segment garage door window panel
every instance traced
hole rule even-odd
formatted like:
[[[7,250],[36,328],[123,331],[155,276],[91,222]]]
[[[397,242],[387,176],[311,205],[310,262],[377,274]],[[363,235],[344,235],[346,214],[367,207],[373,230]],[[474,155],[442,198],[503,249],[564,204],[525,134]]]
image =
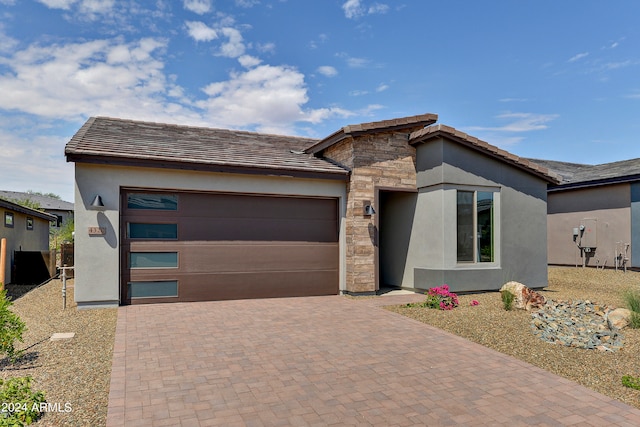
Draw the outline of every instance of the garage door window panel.
[[[178,268],[178,252],[130,252],[130,268],[136,269]]]
[[[131,299],[154,298],[173,297],[178,297],[178,281],[174,280],[168,281],[144,281],[128,282],[128,297]]]
[[[173,194],[159,194],[137,193],[127,193],[127,208],[134,210],[149,210],[172,211],[176,211],[178,208],[178,196]]]
[[[152,239],[175,240],[178,238],[178,228],[177,224],[132,223],[127,223],[128,233],[128,237],[131,239]]]

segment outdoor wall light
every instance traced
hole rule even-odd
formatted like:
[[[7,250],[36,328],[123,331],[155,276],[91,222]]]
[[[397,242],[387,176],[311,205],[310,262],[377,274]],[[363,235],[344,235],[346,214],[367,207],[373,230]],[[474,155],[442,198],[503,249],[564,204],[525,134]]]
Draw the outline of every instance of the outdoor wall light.
[[[376,213],[375,210],[372,205],[368,204],[365,204],[364,209],[364,213],[366,216],[370,216]]]
[[[89,207],[90,209],[95,210],[101,210],[105,208],[105,206],[100,195],[96,195]]]

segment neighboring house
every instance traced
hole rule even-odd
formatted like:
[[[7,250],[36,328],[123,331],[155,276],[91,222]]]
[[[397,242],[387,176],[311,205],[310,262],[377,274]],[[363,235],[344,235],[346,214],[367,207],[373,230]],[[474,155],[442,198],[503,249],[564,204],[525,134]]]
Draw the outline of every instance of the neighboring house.
[[[65,147],[66,159],[76,163],[75,299],[81,307],[142,303],[293,296],[374,293],[386,285],[421,290],[447,283],[453,291],[496,290],[507,280],[517,280],[536,288],[547,286],[546,229],[546,187],[558,179],[544,168],[449,127],[434,124],[438,116],[429,114],[344,127],[322,140],[96,117],[88,120]]]
[[[6,251],[5,270],[4,275],[6,283],[13,283],[13,272],[15,264],[15,251],[45,252],[49,250],[49,223],[55,220],[55,217],[47,213],[25,207],[15,203],[0,198],[0,210],[2,217],[2,224],[0,224],[0,238],[6,238],[7,246]]]
[[[73,220],[74,212],[74,204],[72,203],[49,196],[25,192],[6,191],[0,190],[0,198],[12,201],[18,201],[27,200],[38,205],[45,212],[54,216],[57,218],[51,222],[51,228],[60,228],[64,221]]]
[[[636,159],[596,165],[588,165],[546,160],[530,159],[562,176],[562,181],[557,185],[550,186],[548,190],[548,255],[550,264],[640,268],[640,159]]]

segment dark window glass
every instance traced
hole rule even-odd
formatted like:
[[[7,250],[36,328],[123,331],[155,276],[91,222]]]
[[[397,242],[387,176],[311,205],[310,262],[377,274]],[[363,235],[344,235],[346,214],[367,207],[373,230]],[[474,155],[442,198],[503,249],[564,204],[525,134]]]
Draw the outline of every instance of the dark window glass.
[[[167,194],[154,194],[130,193],[127,196],[127,208],[131,209],[152,210],[168,210],[173,211],[177,210],[178,203],[178,199],[177,195]]]
[[[474,248],[474,212],[473,197],[474,193],[469,191],[457,191],[457,261],[462,262],[473,262]]]
[[[34,228],[34,221],[32,217],[27,217],[26,222],[26,229],[29,230],[33,230]]]
[[[128,223],[128,236],[132,239],[167,239],[165,240],[177,239],[177,224],[160,224],[138,223]]]
[[[130,299],[145,298],[170,297],[178,297],[178,281],[141,281],[139,282],[128,282],[128,294]]]
[[[494,260],[493,217],[494,205],[492,192],[477,192],[477,202],[476,206],[477,216],[477,231],[478,261],[480,262],[493,262]]]
[[[5,212],[4,221],[4,223],[5,227],[12,228],[14,227],[14,214],[11,212]]]
[[[130,252],[130,268],[178,268],[178,252]]]

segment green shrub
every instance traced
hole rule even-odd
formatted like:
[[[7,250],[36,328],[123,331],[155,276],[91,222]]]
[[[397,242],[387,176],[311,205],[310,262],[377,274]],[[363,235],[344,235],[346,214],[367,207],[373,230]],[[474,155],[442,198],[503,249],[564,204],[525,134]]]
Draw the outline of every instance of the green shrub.
[[[636,329],[640,329],[640,291],[636,290],[628,289],[623,294],[623,299],[628,309],[631,310],[630,327]]]
[[[640,329],[640,313],[631,311],[629,326],[634,329]]]
[[[6,298],[6,290],[2,290],[0,293],[0,354],[6,354],[11,361],[14,361],[21,355],[22,351],[17,351],[15,347],[15,342],[18,341],[23,342],[23,332],[25,331],[26,327],[23,321],[14,313],[9,308],[12,304],[12,302]]]
[[[8,426],[12,427],[30,425],[41,417],[40,405],[45,402],[45,394],[41,391],[32,391],[31,386],[31,377],[18,377],[0,381],[0,427]]]
[[[626,375],[622,377],[622,384],[627,387],[632,388],[639,390],[640,390],[640,377],[634,377],[630,375]]]
[[[627,289],[623,294],[623,298],[629,310],[640,313],[640,290],[632,289]]]
[[[507,291],[503,291],[502,293],[501,291],[501,297],[504,309],[508,311],[512,310],[513,306],[513,302],[515,297],[511,292]]]

